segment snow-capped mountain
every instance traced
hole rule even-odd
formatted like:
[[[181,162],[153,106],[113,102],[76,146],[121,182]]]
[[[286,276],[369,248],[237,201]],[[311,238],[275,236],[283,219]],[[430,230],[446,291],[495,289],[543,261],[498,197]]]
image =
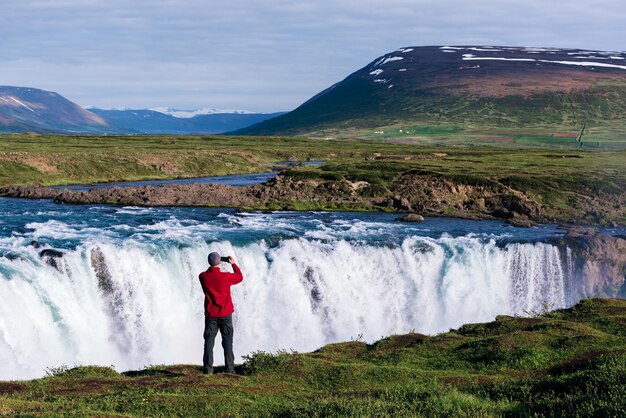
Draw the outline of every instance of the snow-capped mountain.
[[[167,107],[157,107],[148,109],[157,112],[173,116],[179,118],[192,118],[196,116],[204,115],[221,114],[260,114],[257,112],[253,112],[245,110],[230,110],[224,109],[206,108],[202,108],[194,110],[189,110],[175,109]]]
[[[374,127],[407,122],[445,123],[527,127],[547,125],[575,126],[611,123],[623,120],[626,113],[626,53],[617,51],[597,51],[577,49],[494,46],[434,46],[401,48],[377,58],[364,67],[310,99],[295,110],[277,118],[240,130],[237,134],[296,134],[329,128],[336,129],[344,127]]]

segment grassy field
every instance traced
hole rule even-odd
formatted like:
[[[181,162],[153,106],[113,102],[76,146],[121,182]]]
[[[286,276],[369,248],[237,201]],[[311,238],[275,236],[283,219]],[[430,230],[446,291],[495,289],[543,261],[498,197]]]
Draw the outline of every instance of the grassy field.
[[[581,131],[581,127],[563,126],[558,126],[529,129],[491,129],[482,125],[474,125],[469,124],[464,127],[452,124],[431,125],[427,124],[399,124],[375,129],[363,130],[355,130],[352,135],[366,139],[377,139],[426,145],[444,144],[451,145],[462,145],[470,147],[479,146],[487,144],[505,148],[536,148],[568,150],[607,151],[617,151],[626,149],[626,122],[622,125],[616,123],[610,126],[598,126],[586,127],[579,142],[577,138]],[[325,135],[332,136],[337,134],[329,131]]]
[[[406,417],[513,416],[624,416],[626,412],[626,299],[588,299],[573,308],[525,318],[503,316],[490,323],[465,325],[459,329],[431,337],[415,334],[392,336],[370,344],[359,341],[357,335],[353,341],[325,346],[316,352],[304,354],[286,352],[272,353],[259,352],[249,355],[237,375],[219,374],[205,376],[200,373],[200,365],[154,366],[138,372],[119,373],[111,368],[94,366],[50,369],[47,377],[30,381],[0,382],[0,415],[17,416],[216,416],[220,417],[253,416],[313,417],[332,416]]]
[[[425,126],[406,128],[408,141],[388,141],[388,135],[383,133],[377,139],[341,139],[325,140],[294,137],[229,137],[221,136],[205,137],[183,136],[73,136],[22,134],[0,135],[0,185],[19,184],[36,184],[51,185],[144,179],[157,179],[232,174],[267,171],[275,161],[316,159],[332,162],[357,164],[367,159],[411,161],[413,166],[452,172],[472,172],[477,175],[494,174],[494,169],[507,173],[524,173],[530,175],[568,176],[576,172],[583,176],[595,174],[602,176],[619,175],[626,167],[625,152],[587,152],[578,149],[574,138],[533,137],[534,145],[546,139],[543,147],[517,149],[506,141],[492,141],[468,145],[454,143],[454,135],[489,136],[497,137],[498,134],[467,133],[459,127],[438,128]],[[449,140],[440,144],[427,141],[410,141],[416,131],[425,136]],[[550,144],[567,141],[571,146],[567,150]],[[447,154],[438,159],[434,154]],[[392,130],[389,135],[398,138]]]
[[[33,184],[56,185],[148,179],[164,179],[270,171],[272,162],[290,160],[323,160],[327,163],[321,167],[305,167],[289,171],[289,175],[304,178],[337,181],[368,181],[374,194],[377,188],[393,188],[393,184],[403,173],[412,172],[442,176],[459,184],[490,184],[495,182],[523,193],[546,209],[546,214],[557,219],[583,219],[590,222],[604,223],[614,221],[626,223],[623,200],[626,195],[626,151],[595,151],[574,149],[517,147],[501,143],[510,141],[484,141],[479,145],[455,144],[453,140],[445,145],[396,141],[385,139],[311,139],[295,137],[249,137],[93,136],[75,137],[46,135],[21,134],[0,136],[0,186]],[[460,128],[451,127],[444,130],[421,127],[421,135],[457,135]],[[577,142],[571,137],[557,139]],[[556,216],[565,212],[568,218]]]

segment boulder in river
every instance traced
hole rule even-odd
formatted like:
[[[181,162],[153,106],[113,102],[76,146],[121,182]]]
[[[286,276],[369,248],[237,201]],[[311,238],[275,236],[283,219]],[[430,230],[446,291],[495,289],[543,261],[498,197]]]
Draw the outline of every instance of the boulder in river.
[[[39,256],[49,265],[56,269],[60,272],[62,272],[60,258],[61,260],[64,255],[65,254],[61,251],[53,249],[45,249],[39,252]]]
[[[397,219],[396,217],[396,221],[407,222],[421,222],[425,221],[423,216],[418,214],[410,213],[411,214],[406,214],[398,217]]]

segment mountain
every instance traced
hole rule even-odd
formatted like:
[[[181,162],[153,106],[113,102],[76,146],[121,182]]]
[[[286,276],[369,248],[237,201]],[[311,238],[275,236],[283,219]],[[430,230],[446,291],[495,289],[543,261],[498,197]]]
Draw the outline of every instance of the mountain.
[[[317,94],[295,110],[284,115],[234,132],[234,134],[262,135],[295,134],[326,129],[357,128],[371,128],[405,122],[450,123],[479,126],[483,125],[519,127],[542,126],[557,126],[579,127],[584,124],[591,126],[618,122],[626,126],[626,53],[572,49],[481,46],[430,46],[402,48],[377,58],[342,81]]]
[[[185,111],[163,108],[157,110],[139,109],[118,109],[110,110],[91,108],[91,112],[98,115],[111,124],[130,132],[149,134],[216,134],[243,128],[283,114],[279,113],[264,114],[258,113],[246,113],[239,111],[232,111],[236,113],[211,113],[212,111],[221,112],[214,109],[202,109],[195,111]]]
[[[120,130],[112,126],[102,117],[84,109],[56,93],[33,88],[22,87],[0,86],[0,132],[44,132],[67,133],[101,133],[106,132],[116,133]]]
[[[94,108],[85,109],[56,93],[27,87],[0,86],[0,133],[21,132],[76,134],[205,134],[221,133],[243,128],[283,114],[279,113],[264,114],[241,111],[230,111],[214,109],[201,109],[190,111],[162,108],[151,110],[134,110],[130,109],[108,110]]]

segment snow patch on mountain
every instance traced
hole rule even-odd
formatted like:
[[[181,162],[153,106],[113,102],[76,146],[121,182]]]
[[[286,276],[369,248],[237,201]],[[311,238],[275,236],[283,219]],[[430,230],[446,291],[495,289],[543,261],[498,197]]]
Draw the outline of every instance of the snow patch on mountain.
[[[464,56],[463,59],[464,61],[475,60],[490,60],[509,61],[532,62],[549,63],[566,65],[570,65],[592,67],[615,68],[622,69],[626,70],[626,66],[596,62],[588,61],[558,61],[537,59],[523,58],[514,58],[492,57],[468,57]]]
[[[503,50],[492,47],[470,47],[466,49],[469,50],[481,52],[500,52]]]
[[[462,58],[464,61],[471,60],[489,60],[510,61],[532,62],[538,61],[536,59],[526,58],[515,58],[493,57],[483,57],[469,56],[465,56]],[[471,54],[466,54],[469,55]]]
[[[11,105],[17,104],[18,105],[25,108],[34,113],[35,113],[35,110],[25,104],[16,98],[12,96],[0,96],[0,100],[1,98],[6,104]],[[10,102],[12,101],[13,103]]]
[[[384,57],[382,58],[374,64],[374,67],[387,64],[388,62],[399,61],[397,60],[402,60],[405,58],[397,56],[392,56],[390,57]]]
[[[243,110],[220,109],[210,108],[204,108],[193,110],[188,110],[176,109],[165,107],[156,107],[148,109],[157,112],[165,114],[170,115],[177,118],[192,118],[196,116],[202,115],[219,114],[253,114],[257,112],[254,112]]]

